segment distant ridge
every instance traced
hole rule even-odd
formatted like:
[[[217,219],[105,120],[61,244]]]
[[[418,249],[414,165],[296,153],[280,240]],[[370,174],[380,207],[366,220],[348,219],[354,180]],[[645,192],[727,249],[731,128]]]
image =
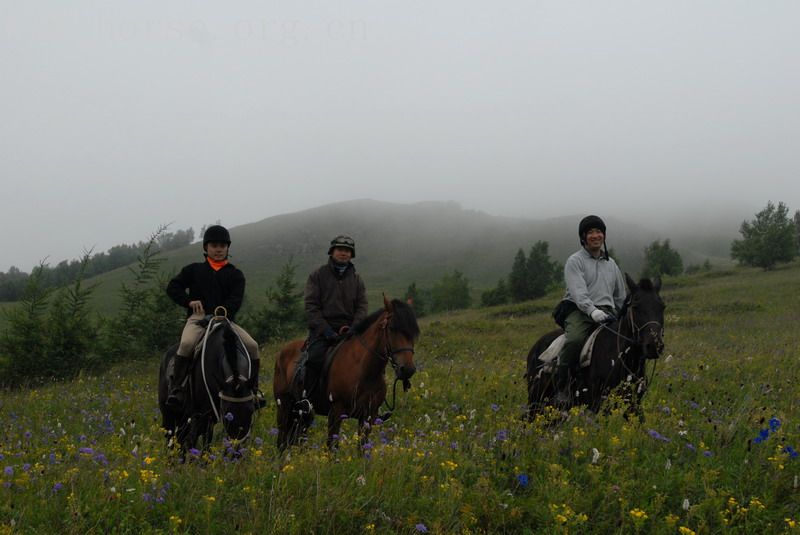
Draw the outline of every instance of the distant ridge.
[[[458,269],[468,277],[472,287],[478,290],[494,286],[499,278],[507,276],[517,250],[521,247],[527,251],[538,240],[548,241],[551,258],[563,263],[567,256],[578,249],[577,226],[582,214],[544,219],[509,218],[466,209],[453,202],[422,202],[411,204],[400,204],[368,199],[358,199],[329,204],[311,209],[269,217],[253,223],[232,227],[232,262],[243,270],[248,280],[247,299],[254,304],[264,300],[264,290],[272,283],[283,265],[292,257],[297,265],[298,282],[303,282],[311,269],[325,262],[328,243],[336,234],[345,233],[354,237],[357,249],[355,264],[367,283],[372,303],[384,292],[391,296],[398,296],[414,281],[420,287],[429,287],[445,273]],[[608,227],[608,241],[623,269],[635,276],[640,272],[644,247],[657,238],[671,238],[671,242],[683,255],[685,264],[700,263],[713,253],[683,249],[680,236],[663,236],[641,225],[618,220],[612,216],[603,215]],[[101,285],[97,292],[97,299],[102,308],[113,307],[120,284],[128,275],[124,269],[95,278]],[[167,268],[177,270],[184,264],[202,259],[200,243],[164,254]]]

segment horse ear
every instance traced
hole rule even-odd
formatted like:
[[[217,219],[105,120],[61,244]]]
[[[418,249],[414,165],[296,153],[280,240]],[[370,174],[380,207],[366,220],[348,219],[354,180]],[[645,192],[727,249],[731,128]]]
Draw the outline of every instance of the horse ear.
[[[653,286],[657,294],[658,293],[659,293],[661,288],[662,282],[660,276],[656,276],[653,282]]]
[[[383,297],[384,307],[387,312],[392,312],[393,310],[393,306],[391,302],[383,292]]]
[[[625,278],[629,291],[629,293],[635,293],[638,288],[637,284],[635,282],[626,271],[625,273]]]

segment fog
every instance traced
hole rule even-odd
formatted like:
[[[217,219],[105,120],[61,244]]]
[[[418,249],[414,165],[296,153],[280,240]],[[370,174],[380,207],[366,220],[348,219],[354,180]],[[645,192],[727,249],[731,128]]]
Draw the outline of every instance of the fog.
[[[690,1],[511,1],[499,5],[467,1],[221,2],[199,1],[114,3],[78,0],[5,3],[0,24],[0,177],[4,201],[0,219],[8,247],[0,261],[0,271],[14,265],[27,270],[46,257],[52,263],[147,238],[160,224],[171,223],[174,230],[220,221],[229,227],[349,198],[367,198],[404,203],[444,199],[493,214],[537,218],[593,212],[656,228],[734,224],[772,200],[800,210],[798,162],[800,151],[800,48],[796,28],[800,7],[797,2]]]

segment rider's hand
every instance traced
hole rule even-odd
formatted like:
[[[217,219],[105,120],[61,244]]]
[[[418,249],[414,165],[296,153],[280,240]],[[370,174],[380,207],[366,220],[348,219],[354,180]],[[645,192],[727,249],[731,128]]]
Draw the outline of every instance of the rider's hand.
[[[591,319],[598,323],[602,323],[610,320],[612,317],[602,310],[596,308],[591,314]]]
[[[202,301],[198,300],[193,300],[195,301],[190,301],[188,305],[191,310],[193,315],[198,315],[196,314],[204,315],[204,310],[203,306]]]
[[[340,336],[345,334],[350,331],[350,326],[346,325],[345,325],[340,328],[338,333]]]
[[[330,341],[335,339],[339,337],[338,336],[337,334],[332,328],[328,327],[322,333],[324,338]]]

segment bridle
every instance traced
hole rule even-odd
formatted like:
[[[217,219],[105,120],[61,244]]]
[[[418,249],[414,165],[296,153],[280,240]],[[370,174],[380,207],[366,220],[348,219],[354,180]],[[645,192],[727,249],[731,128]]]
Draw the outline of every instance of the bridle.
[[[396,404],[396,387],[398,382],[402,381],[405,392],[411,387],[409,379],[401,379],[397,376],[400,365],[395,358],[398,353],[410,352],[412,356],[416,353],[413,346],[407,347],[393,348],[389,334],[388,318],[384,317],[379,326],[379,337],[383,339],[382,352],[367,345],[362,336],[358,334],[358,339],[362,346],[366,349],[373,355],[385,363],[388,362],[395,372],[395,378],[392,389],[393,391],[391,404],[384,398],[384,403],[387,407],[389,412],[381,416],[384,421],[391,415],[395,408]]]
[[[637,376],[638,374],[631,370],[623,357],[630,350],[632,345],[640,345],[642,333],[646,327],[653,325],[657,327],[650,327],[651,333],[657,339],[657,351],[659,356],[663,350],[663,335],[664,329],[661,322],[653,320],[648,321],[638,326],[634,316],[634,308],[630,302],[626,302],[624,306],[626,310],[625,319],[629,323],[633,338],[631,338],[622,334],[622,329],[618,330],[613,329],[607,324],[600,324],[603,328],[616,335],[617,350],[617,354],[625,370],[632,376]],[[654,361],[651,380],[655,373],[656,366]],[[631,344],[623,349],[623,340]],[[650,382],[645,378],[645,384]],[[642,361],[646,363],[647,357]]]

